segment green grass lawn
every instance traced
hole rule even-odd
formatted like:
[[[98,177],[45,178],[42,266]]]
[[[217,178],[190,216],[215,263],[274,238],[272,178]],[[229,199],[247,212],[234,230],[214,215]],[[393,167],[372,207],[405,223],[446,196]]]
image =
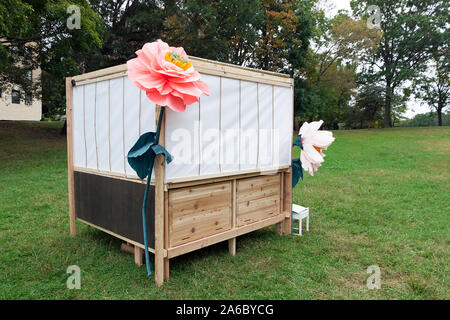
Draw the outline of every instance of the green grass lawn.
[[[294,202],[310,207],[311,222],[310,231],[301,236],[278,236],[273,226],[237,238],[237,256],[231,257],[224,242],[171,260],[171,279],[160,288],[156,288],[153,277],[147,277],[144,267],[136,267],[131,255],[120,250],[121,241],[77,221],[77,236],[73,239],[69,234],[65,137],[58,134],[62,123],[22,123],[0,122],[0,299],[298,299],[450,299],[449,262],[450,208],[449,159],[450,151],[450,128],[404,128],[381,130],[338,131],[334,133],[337,139],[327,152],[326,162],[314,177],[305,174],[305,179],[294,189]],[[81,290],[66,289],[66,270],[69,265],[78,265],[81,269]],[[370,264],[381,267],[381,290],[367,290],[367,268]]]

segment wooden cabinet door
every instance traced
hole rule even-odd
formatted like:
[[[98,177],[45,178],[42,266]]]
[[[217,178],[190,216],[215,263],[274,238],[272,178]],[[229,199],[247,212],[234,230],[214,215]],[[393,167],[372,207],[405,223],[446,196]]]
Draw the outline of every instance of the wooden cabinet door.
[[[261,176],[237,180],[237,225],[238,227],[262,220],[280,214],[280,206],[281,178],[280,174]]]
[[[168,202],[169,218],[169,246],[172,247],[231,229],[232,211],[232,181],[222,182],[170,190]]]

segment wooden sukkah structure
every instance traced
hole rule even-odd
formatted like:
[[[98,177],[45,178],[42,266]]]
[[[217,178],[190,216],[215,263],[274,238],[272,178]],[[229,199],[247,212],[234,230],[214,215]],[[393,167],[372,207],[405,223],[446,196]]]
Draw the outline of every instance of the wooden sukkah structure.
[[[275,224],[278,234],[291,233],[293,105],[293,79],[286,75],[190,57],[192,64],[209,86],[210,96],[201,96],[199,102],[188,106],[185,112],[166,111],[162,118],[160,144],[174,155],[174,162],[166,164],[162,155],[156,157],[147,206],[147,228],[149,236],[149,251],[155,255],[155,279],[158,286],[169,277],[169,262],[172,258],[228,239],[230,254],[236,254],[236,238],[240,235]],[[75,220],[80,221],[125,241],[134,250],[136,263],[141,264],[144,246],[140,211],[146,182],[138,178],[127,161],[127,153],[142,133],[155,130],[161,107],[146,99],[145,94],[128,80],[126,64],[66,78],[70,233],[76,235]]]

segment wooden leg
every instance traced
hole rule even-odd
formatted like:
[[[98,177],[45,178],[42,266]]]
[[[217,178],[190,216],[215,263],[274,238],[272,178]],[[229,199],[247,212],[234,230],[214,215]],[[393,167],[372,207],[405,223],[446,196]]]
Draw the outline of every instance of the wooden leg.
[[[164,174],[162,170],[165,159],[162,155],[157,155],[155,163],[155,174],[156,178],[155,193],[155,281],[157,286],[159,287],[163,284],[164,278],[164,210],[164,187],[162,179]]]
[[[155,281],[158,288],[164,283],[164,245],[165,229],[164,225],[165,213],[164,177],[165,171],[165,159],[164,155],[160,154],[156,156],[154,165],[155,173]],[[159,142],[160,146],[165,146],[165,116],[163,112],[161,120]],[[160,114],[164,110],[157,104],[156,113],[156,120],[159,121]],[[158,123],[156,123],[157,127]]]
[[[229,251],[230,255],[235,256],[236,254],[236,238],[231,238],[233,239],[229,239],[228,242]]]
[[[144,250],[142,248],[135,246],[134,247],[134,260],[136,265],[141,266],[143,265],[143,258]]]
[[[125,242],[121,244],[121,250],[132,254],[134,255],[134,261],[136,265],[141,266],[143,265],[143,258],[144,250],[141,248],[128,243],[126,243]]]
[[[169,247],[169,227],[168,206],[168,192],[164,190],[164,248],[167,250]],[[170,276],[169,259],[170,258],[164,258],[164,280],[169,280]]]
[[[70,233],[72,237],[76,236],[76,231],[75,218],[70,217]]]
[[[277,223],[276,226],[276,230],[277,234],[282,235],[283,233],[283,222],[279,222],[281,223]]]
[[[291,213],[292,211],[292,167],[289,171],[284,174],[283,203],[284,201],[283,211],[287,213]],[[287,234],[291,234],[291,214],[289,214],[289,217],[284,220],[284,234],[289,235]]]
[[[170,276],[169,261],[169,259],[168,258],[164,258],[164,280],[169,280]]]
[[[302,233],[302,220],[300,217],[299,222],[299,234],[301,237]]]
[[[131,253],[133,254],[134,252],[134,246],[128,243],[123,242],[121,245],[121,250],[126,252]]]
[[[309,216],[307,216],[306,221],[306,231],[309,231]]]

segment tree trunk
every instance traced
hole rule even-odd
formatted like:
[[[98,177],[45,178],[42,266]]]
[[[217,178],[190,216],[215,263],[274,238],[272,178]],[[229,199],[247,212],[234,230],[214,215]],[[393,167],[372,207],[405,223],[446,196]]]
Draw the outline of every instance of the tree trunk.
[[[442,108],[439,108],[438,106],[437,110],[438,120],[438,126],[442,126]]]
[[[391,116],[391,105],[392,89],[389,82],[387,80],[386,87],[385,106],[384,114],[383,125],[384,128],[388,128],[392,127]]]

